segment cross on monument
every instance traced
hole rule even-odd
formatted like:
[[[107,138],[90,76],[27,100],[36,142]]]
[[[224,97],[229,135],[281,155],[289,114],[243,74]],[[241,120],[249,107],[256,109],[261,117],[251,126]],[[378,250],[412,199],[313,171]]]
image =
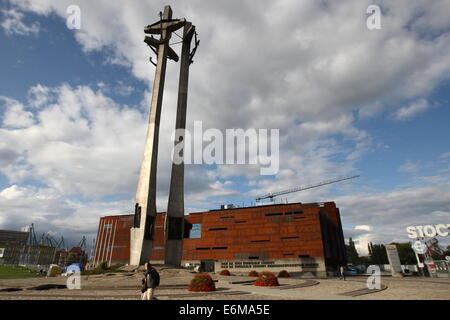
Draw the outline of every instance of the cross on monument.
[[[160,14],[160,20],[144,28],[144,33],[152,35],[145,37],[144,41],[158,57],[155,64],[150,57],[150,62],[156,66],[147,135],[135,200],[135,211],[133,227],[130,232],[130,265],[141,265],[150,260],[156,211],[156,176],[160,119],[164,88],[167,58],[178,62],[179,58],[175,51],[168,45],[173,33],[184,27],[177,112],[176,129],[185,129],[187,101],[189,67],[199,42],[195,38],[195,48],[191,52],[190,48],[193,35],[196,36],[195,27],[184,19],[172,19],[172,10],[170,6],[165,6],[164,13]],[[184,226],[184,164],[177,165],[173,164],[168,207],[165,224],[165,236],[166,240],[165,255],[165,263],[176,266],[181,264],[183,234]],[[184,138],[174,144],[183,143]],[[160,35],[159,39],[154,38],[153,35]]]

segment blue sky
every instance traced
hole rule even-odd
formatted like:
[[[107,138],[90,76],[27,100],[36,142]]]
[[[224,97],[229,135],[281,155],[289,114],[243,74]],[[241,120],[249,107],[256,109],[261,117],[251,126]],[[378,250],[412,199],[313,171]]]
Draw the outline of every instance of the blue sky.
[[[196,24],[202,42],[191,70],[188,128],[198,119],[208,128],[280,128],[280,173],[274,176],[260,176],[255,166],[188,166],[186,174],[186,212],[213,209],[224,203],[249,203],[258,195],[325,180],[340,175],[361,174],[358,179],[287,196],[290,202],[335,201],[341,210],[346,236],[353,236],[363,251],[367,242],[408,241],[404,227],[410,225],[448,223],[450,216],[450,81],[450,25],[445,16],[445,0],[428,5],[426,1],[410,4],[406,1],[380,2],[384,13],[382,30],[368,31],[365,27],[365,9],[371,2],[346,0],[325,8],[308,1],[302,4],[276,1],[251,11],[248,4],[207,3],[200,1],[171,3],[176,16],[186,16]],[[132,4],[79,1],[2,1],[0,26],[0,120],[1,124],[0,157],[0,229],[17,229],[34,222],[41,230],[64,235],[76,242],[84,235],[94,238],[99,216],[131,213],[145,134],[154,67],[147,61],[151,53],[143,42],[143,26],[153,22],[164,3],[160,1],[137,1]],[[170,173],[170,133],[174,124],[178,66],[170,61],[162,122],[159,175],[158,210],[165,211]],[[82,27],[79,31],[66,28],[66,7],[73,2],[81,7]],[[288,35],[282,46],[269,46],[281,29]],[[231,21],[234,25],[226,31],[218,26]],[[419,8],[424,12],[419,18],[413,15]],[[156,15],[145,15],[143,8]]]
[[[29,20],[40,23],[42,30],[38,35],[8,35],[4,32],[0,33],[0,38],[6,50],[2,50],[0,54],[1,59],[0,64],[2,72],[1,82],[2,94],[22,101],[27,98],[28,89],[36,84],[40,84],[50,87],[57,86],[64,82],[72,86],[85,85],[95,86],[99,82],[114,84],[118,82],[123,82],[133,87],[138,93],[126,97],[126,99],[119,95],[114,95],[119,102],[127,104],[138,104],[147,88],[146,84],[138,80],[125,67],[103,63],[107,57],[104,52],[93,52],[85,54],[74,36],[74,32],[65,27],[65,20],[55,15],[44,17],[31,13],[25,21]]]

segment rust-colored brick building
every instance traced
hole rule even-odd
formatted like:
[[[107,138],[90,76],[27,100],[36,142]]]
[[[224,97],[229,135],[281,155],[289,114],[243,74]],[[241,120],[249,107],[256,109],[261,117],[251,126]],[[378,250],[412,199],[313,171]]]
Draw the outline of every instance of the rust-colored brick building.
[[[336,270],[338,265],[345,263],[345,247],[339,211],[334,202],[304,204],[300,203],[224,209],[192,213],[185,217],[185,225],[183,247],[183,262],[195,265],[202,264],[207,271],[226,269],[245,272],[256,269],[266,269],[275,271],[284,270],[306,274],[326,275],[326,271]],[[103,261],[107,261],[112,264],[129,262],[130,252],[130,231],[133,221],[133,215],[101,217],[97,237],[94,263],[97,264]],[[164,259],[164,213],[157,213],[153,237],[154,241],[150,259],[154,263],[162,263]]]

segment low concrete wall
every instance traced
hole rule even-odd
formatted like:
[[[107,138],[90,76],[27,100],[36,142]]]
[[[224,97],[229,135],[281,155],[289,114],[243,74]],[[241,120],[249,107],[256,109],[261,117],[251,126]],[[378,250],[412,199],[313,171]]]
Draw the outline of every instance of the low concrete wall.
[[[222,270],[228,270],[233,273],[238,274],[246,274],[251,271],[254,270],[258,272],[264,271],[268,271],[276,273],[285,270],[295,276],[304,277],[316,277],[325,278],[327,275],[324,260],[321,258],[301,258],[297,259],[285,259],[263,260],[239,260],[215,261],[215,272],[218,273]]]

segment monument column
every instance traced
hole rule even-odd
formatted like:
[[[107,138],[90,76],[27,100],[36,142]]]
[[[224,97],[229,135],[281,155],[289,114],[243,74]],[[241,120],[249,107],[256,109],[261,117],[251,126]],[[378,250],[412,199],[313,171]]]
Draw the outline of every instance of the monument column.
[[[157,60],[154,80],[148,128],[143,158],[135,200],[136,204],[135,211],[134,225],[131,229],[130,238],[130,265],[140,265],[149,260],[151,252],[155,217],[156,215],[156,178],[158,147],[161,108],[162,104],[167,60],[168,57],[177,60],[173,57],[173,53],[169,46],[169,42],[172,32],[184,26],[186,20],[172,20],[172,11],[170,6],[166,6],[163,13],[160,21],[145,28],[145,33],[150,34],[160,34],[160,39],[157,40],[152,37],[146,37],[145,41],[157,55]]]
[[[180,267],[182,258],[182,246],[184,235],[184,144],[184,131],[186,127],[186,120],[188,91],[189,69],[194,51],[191,55],[191,44],[193,36],[195,33],[195,27],[188,21],[184,27],[180,68],[179,86],[176,123],[175,150],[181,150],[178,155],[174,154],[174,158],[178,156],[182,159],[172,162],[172,169],[167,211],[165,225],[165,264]]]

